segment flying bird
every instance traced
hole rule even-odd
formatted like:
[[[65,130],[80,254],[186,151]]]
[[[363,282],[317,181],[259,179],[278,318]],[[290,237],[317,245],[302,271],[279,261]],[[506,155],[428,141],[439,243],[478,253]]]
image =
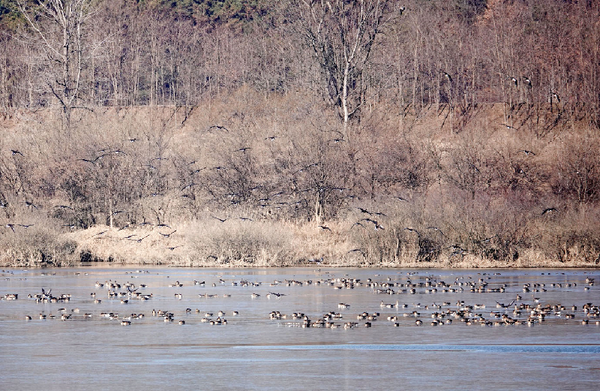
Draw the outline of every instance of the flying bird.
[[[373,223],[375,227],[375,230],[380,230],[378,229],[384,230],[384,227],[381,225],[380,225],[378,221],[372,219],[366,218],[361,220],[361,221],[365,221]]]
[[[224,219],[213,216],[210,216],[217,220],[223,223],[227,221],[228,219],[226,218]]]
[[[421,236],[419,232],[415,229],[413,228],[407,227],[403,230],[407,230],[407,231],[416,233],[419,237]]]
[[[159,234],[163,236],[164,237],[168,238],[178,230],[173,230],[173,231],[167,234],[159,232]]]

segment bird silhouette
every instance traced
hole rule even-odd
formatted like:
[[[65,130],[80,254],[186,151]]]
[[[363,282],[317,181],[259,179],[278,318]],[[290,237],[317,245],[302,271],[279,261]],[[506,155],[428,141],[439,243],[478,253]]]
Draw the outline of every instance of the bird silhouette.
[[[373,219],[367,218],[360,220],[362,221],[366,221],[374,224],[375,231],[376,230],[380,230],[378,229],[384,230],[384,228],[383,226],[379,224],[379,222]]]
[[[196,186],[196,184],[192,182],[193,183],[188,184],[181,188],[181,191],[183,191],[190,188],[194,186]]]
[[[135,242],[140,243],[146,238],[151,235],[149,234],[141,238],[137,239],[133,239]]]
[[[404,229],[404,230],[408,230],[407,231],[416,233],[419,237],[421,236],[419,232],[419,231],[413,228],[407,227],[405,228]]]
[[[104,153],[92,159],[88,159],[82,158],[77,160],[79,160],[90,163],[95,164],[96,164],[97,161],[101,159],[107,155],[108,155],[108,153]]]
[[[213,218],[223,223],[227,221],[228,219],[226,218],[224,219],[213,216],[210,216]]]
[[[167,234],[159,232],[159,234],[163,236],[164,237],[168,238],[178,230],[173,230],[173,231]]]

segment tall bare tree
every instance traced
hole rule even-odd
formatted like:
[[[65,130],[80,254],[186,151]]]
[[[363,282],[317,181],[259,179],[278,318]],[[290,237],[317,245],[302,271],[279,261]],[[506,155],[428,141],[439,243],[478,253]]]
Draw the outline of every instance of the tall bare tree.
[[[309,46],[313,49],[315,57],[321,68],[326,81],[327,93],[331,101],[338,109],[346,132],[349,121],[360,109],[364,101],[364,94],[366,87],[363,75],[369,63],[372,48],[381,29],[385,23],[392,16],[391,7],[392,2],[388,0],[295,0],[290,3],[298,9],[302,32],[305,36]]]
[[[80,97],[83,65],[84,39],[83,29],[86,21],[91,12],[90,0],[44,0],[33,2],[29,2],[25,0],[17,0],[16,3],[19,10],[27,22],[39,48],[44,54],[44,61],[43,68],[47,71],[42,73],[43,80],[54,97],[58,100],[63,112],[65,126],[70,127],[72,109],[76,108]]]

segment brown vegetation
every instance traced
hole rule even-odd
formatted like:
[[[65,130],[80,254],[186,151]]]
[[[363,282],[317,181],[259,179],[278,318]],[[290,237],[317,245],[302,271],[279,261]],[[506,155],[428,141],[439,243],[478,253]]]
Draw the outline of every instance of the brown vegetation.
[[[346,2],[276,2],[274,7],[262,7],[260,2],[232,2],[249,8],[222,9],[217,13],[164,5],[100,2],[92,12],[83,7],[77,37],[58,58],[33,56],[41,46],[51,51],[64,32],[51,20],[4,19],[0,49],[0,105],[4,118],[0,126],[0,264],[16,266],[68,265],[83,262],[101,262],[203,266],[268,266],[309,265],[463,267],[597,266],[600,261],[600,149],[599,5],[594,2],[460,1],[408,1],[404,9],[393,1],[373,2]],[[314,15],[314,19],[299,19],[298,13]],[[21,12],[36,12],[23,5]]]

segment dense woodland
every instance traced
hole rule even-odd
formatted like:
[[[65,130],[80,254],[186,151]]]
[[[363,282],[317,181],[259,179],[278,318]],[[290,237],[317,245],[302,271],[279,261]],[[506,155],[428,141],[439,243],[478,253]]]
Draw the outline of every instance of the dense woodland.
[[[274,266],[308,264],[367,266],[596,266],[600,261],[600,4],[591,0],[329,0],[178,0],[118,1],[94,0],[0,0],[0,263],[7,265],[57,265],[83,261],[101,261],[209,266]]]

